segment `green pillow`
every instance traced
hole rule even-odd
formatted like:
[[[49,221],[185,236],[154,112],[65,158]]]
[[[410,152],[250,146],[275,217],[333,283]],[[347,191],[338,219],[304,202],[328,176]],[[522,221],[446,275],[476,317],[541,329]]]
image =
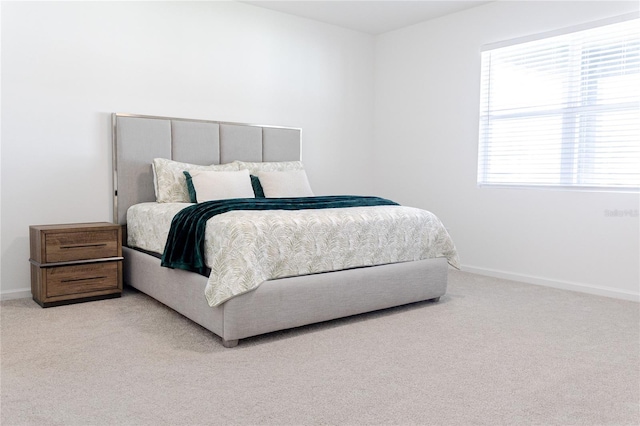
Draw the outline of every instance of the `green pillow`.
[[[253,188],[254,194],[256,198],[265,198],[264,192],[262,186],[258,177],[253,175],[250,176],[251,180],[251,183]]]
[[[183,171],[184,175],[185,175],[188,192],[191,204],[192,203],[197,203],[197,200],[196,191],[192,181],[192,177],[188,171]]]

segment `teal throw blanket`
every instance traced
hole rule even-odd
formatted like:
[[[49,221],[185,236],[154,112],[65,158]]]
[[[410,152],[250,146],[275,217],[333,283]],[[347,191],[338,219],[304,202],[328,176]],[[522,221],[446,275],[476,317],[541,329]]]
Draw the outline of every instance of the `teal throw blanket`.
[[[208,269],[205,264],[204,253],[204,243],[206,222],[213,216],[236,210],[296,210],[338,208],[389,205],[399,205],[392,201],[378,197],[360,196],[320,196],[318,197],[281,198],[245,198],[210,201],[197,204],[188,207],[177,213],[173,219],[161,261],[162,266],[183,269],[204,275],[208,275]]]

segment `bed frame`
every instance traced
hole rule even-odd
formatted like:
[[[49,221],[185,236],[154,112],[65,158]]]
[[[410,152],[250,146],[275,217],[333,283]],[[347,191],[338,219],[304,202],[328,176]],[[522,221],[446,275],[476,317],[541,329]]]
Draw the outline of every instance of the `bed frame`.
[[[158,258],[126,246],[126,232],[123,232],[124,283],[145,293],[221,337],[224,347],[235,347],[240,339],[266,333],[426,300],[436,301],[446,292],[448,267],[446,258],[439,258],[377,266],[266,281],[255,290],[235,297],[216,307],[209,307],[204,294],[207,277],[186,271],[161,267]],[[114,178],[114,222],[126,226],[126,212],[131,205],[155,200],[151,163],[154,158],[166,158],[183,162],[206,165],[240,161],[296,161],[301,159],[301,129],[116,113],[112,115],[113,128]]]

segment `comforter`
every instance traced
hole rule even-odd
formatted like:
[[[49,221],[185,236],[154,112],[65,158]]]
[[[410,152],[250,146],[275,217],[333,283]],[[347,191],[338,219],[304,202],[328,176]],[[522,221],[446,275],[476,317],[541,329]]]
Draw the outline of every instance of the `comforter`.
[[[218,214],[206,220],[206,231],[202,239],[205,263],[211,271],[205,291],[205,295],[210,306],[216,306],[235,296],[253,290],[266,280],[308,274],[439,257],[446,257],[451,266],[459,267],[455,246],[439,219],[429,211],[396,205],[384,205],[314,210],[233,210]],[[131,207],[128,213],[128,242],[130,246],[160,253],[164,251],[173,217],[179,212],[192,205],[180,203],[144,203]]]

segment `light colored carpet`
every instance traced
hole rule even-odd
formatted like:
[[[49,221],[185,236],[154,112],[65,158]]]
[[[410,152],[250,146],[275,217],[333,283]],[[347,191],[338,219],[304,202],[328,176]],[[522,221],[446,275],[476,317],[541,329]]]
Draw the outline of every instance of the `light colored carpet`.
[[[448,294],[437,304],[422,303],[243,340],[237,348],[223,349],[219,338],[144,295],[129,288],[122,298],[44,309],[28,299],[1,302],[1,425],[163,425],[301,424],[566,425],[636,425],[640,423],[640,304],[490,278],[451,270]]]

